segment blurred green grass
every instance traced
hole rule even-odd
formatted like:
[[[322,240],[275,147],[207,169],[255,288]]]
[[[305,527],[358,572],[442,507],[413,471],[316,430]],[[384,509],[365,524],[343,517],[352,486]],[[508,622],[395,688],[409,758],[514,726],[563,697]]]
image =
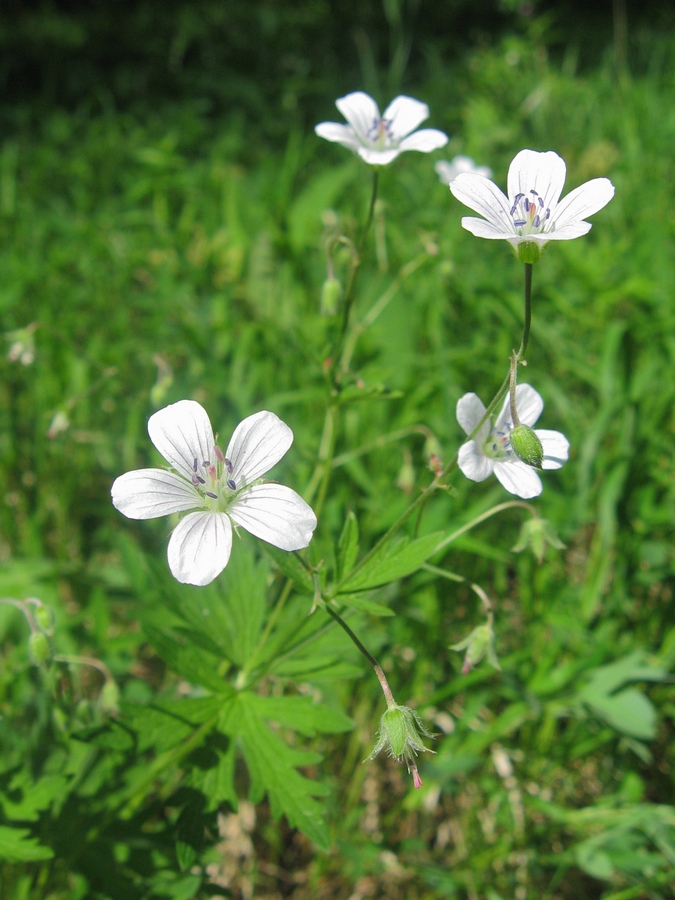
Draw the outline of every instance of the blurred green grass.
[[[431,58],[432,78],[410,91],[431,105],[430,123],[454,135],[445,157],[461,151],[492,167],[500,185],[518,148],[555,149],[568,161],[568,189],[597,175],[610,176],[618,192],[585,239],[550,247],[535,271],[532,339],[527,373],[547,404],[540,424],[566,432],[572,459],[548,478],[537,509],[557,527],[568,549],[539,565],[510,553],[521,517],[512,511],[456,544],[443,561],[494,596],[502,675],[483,668],[461,679],[459,658],[446,649],[477,624],[479,612],[467,589],[417,576],[388,598],[398,617],[368,624],[368,641],[395,675],[399,694],[443,717],[448,730],[427,769],[437,794],[407,798],[397,773],[375,764],[360,766],[378,721],[377,686],[364,679],[332,688],[358,724],[353,734],[325,745],[339,855],[307,862],[311,897],[370,876],[387,897],[512,896],[521,878],[541,897],[629,897],[644,876],[625,849],[650,855],[655,897],[665,897],[673,867],[672,824],[623,822],[616,810],[674,802],[665,766],[673,747],[673,693],[661,679],[675,657],[672,524],[675,309],[672,298],[673,72],[664,63],[638,78],[616,77],[609,61],[583,76],[549,62],[539,46],[514,38],[472,54],[460,86]],[[282,147],[251,146],[237,119],[219,122],[187,103],[159,112],[53,112],[8,134],[0,154],[0,313],[5,336],[0,402],[0,595],[40,597],[57,609],[59,651],[87,653],[106,660],[129,696],[172,688],[142,673],[148,651],[136,624],[139,597],[123,565],[119,542],[129,534],[160,560],[165,552],[166,523],[129,523],[108,502],[114,476],[154,460],[145,427],[153,410],[186,396],[201,401],[223,435],[254,410],[270,407],[292,425],[296,441],[278,476],[299,488],[308,481],[320,437],[328,322],[318,315],[326,233],[335,224],[352,231],[365,210],[370,186],[365,166],[295,126]],[[353,457],[337,468],[320,527],[321,552],[339,535],[345,508],[357,511],[364,541],[374,540],[409,502],[402,471],[424,484],[428,446],[423,435],[388,443],[388,434],[426,425],[449,457],[462,438],[453,413],[457,398],[471,389],[488,399],[501,381],[509,353],[519,337],[523,277],[506,247],[473,238],[459,227],[464,210],[437,180],[431,159],[409,153],[383,172],[376,232],[381,263],[363,269],[356,314],[371,306],[413,256],[422,260],[363,339],[354,367],[366,388],[381,385],[386,397],[348,408],[336,453]],[[1,735],[8,766],[40,746],[49,727],[17,617],[2,608]],[[458,526],[503,497],[500,487],[455,481],[456,495],[435,502],[425,513],[425,530]],[[612,690],[653,681],[621,718],[604,694],[583,694],[605,666],[623,658],[635,660]],[[262,822],[268,862],[296,867],[275,824]],[[34,344],[34,359],[26,366],[7,357],[18,338]],[[384,876],[383,850],[392,851],[411,879]],[[383,792],[374,822],[363,822],[364,798]],[[605,831],[604,856],[583,842]],[[518,782],[510,782],[500,752],[512,761]]]

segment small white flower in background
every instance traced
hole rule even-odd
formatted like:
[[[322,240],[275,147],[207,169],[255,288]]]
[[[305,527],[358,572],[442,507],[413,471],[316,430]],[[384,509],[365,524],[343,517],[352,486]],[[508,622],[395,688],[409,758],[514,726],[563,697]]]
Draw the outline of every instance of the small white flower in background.
[[[427,153],[444,146],[448,141],[447,135],[437,129],[425,129],[415,131],[419,124],[429,117],[428,105],[404,95],[395,98],[381,115],[374,99],[364,92],[353,92],[337,100],[336,105],[349,124],[322,122],[315,127],[316,134],[327,140],[339,143],[358,154],[369,165],[386,165],[393,161],[402,151],[415,150]]]
[[[475,173],[460,174],[450,185],[450,190],[460,202],[481,214],[484,218],[464,217],[461,223],[464,228],[479,237],[490,239],[506,239],[522,257],[522,244],[531,245],[533,259],[523,257],[523,262],[535,262],[543,245],[552,240],[570,240],[586,234],[592,225],[583,220],[603,208],[614,196],[614,187],[608,178],[596,178],[578,187],[561,200],[559,199],[565,182],[566,168],[564,160],[554,152],[538,152],[526,149],[519,152],[511,163],[508,174],[508,197],[491,181]]]
[[[489,178],[492,174],[492,170],[488,167],[484,166],[478,166],[470,157],[459,155],[449,161],[441,160],[436,162],[434,168],[441,182],[448,185],[454,181],[460,174],[471,173]]]
[[[262,481],[261,477],[284,456],[294,440],[292,430],[272,412],[261,411],[243,420],[237,427],[224,455],[216,443],[208,415],[198,402],[184,399],[155,413],[149,418],[148,431],[153,443],[174,471],[150,468],[131,471],[117,478],[112,487],[112,503],[121,512],[131,519],[149,519],[180,512],[187,512],[172,533],[168,547],[168,561],[171,572],[179,582],[203,586],[213,581],[227,565],[231,552],[233,523],[275,546],[288,551],[302,549],[310,543],[317,521],[314,512],[300,496],[288,487]]]
[[[542,492],[542,483],[536,471],[516,457],[510,446],[509,436],[513,426],[510,409],[510,399],[507,395],[500,413],[494,420],[487,420],[473,439],[461,446],[458,461],[459,468],[467,478],[480,483],[494,473],[498,480],[510,493],[525,499],[537,496]],[[560,468],[568,458],[569,442],[561,432],[536,428],[535,433],[543,445],[544,456],[542,466],[543,470]],[[530,426],[534,425],[543,411],[543,400],[537,391],[529,385],[521,384],[516,387],[516,406],[521,423]],[[467,434],[471,434],[485,413],[486,408],[475,393],[467,393],[457,403],[457,420]]]

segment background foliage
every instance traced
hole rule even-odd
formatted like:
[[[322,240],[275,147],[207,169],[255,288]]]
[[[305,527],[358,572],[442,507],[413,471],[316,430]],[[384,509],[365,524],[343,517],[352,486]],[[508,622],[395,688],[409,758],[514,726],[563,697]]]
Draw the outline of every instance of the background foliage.
[[[501,897],[594,898],[667,897],[675,868],[673,754],[673,365],[672,148],[674,135],[672,45],[661,3],[627,23],[623,4],[600,6],[584,31],[574,4],[470,4],[316,3],[15,5],[0,16],[3,141],[0,156],[0,310],[5,343],[0,390],[0,597],[39,597],[55,611],[54,651],[103,661],[120,687],[120,714],[91,667],[32,664],[25,621],[14,607],[0,606],[1,879],[6,897]],[[347,641],[294,596],[271,634],[281,647],[298,628],[321,638],[261,680],[249,704],[222,692],[227,667],[245,665],[269,616],[256,602],[276,569],[245,539],[219,584],[204,591],[176,586],[165,568],[166,522],[131,524],[108,504],[110,483],[122,471],[154,462],[145,426],[152,411],[183,396],[200,400],[223,435],[254,410],[271,408],[293,427],[296,441],[278,476],[300,490],[310,476],[320,437],[325,391],[322,369],[330,321],[318,314],[326,235],[336,226],[352,233],[363,216],[370,186],[365,166],[312,134],[315,121],[335,118],[334,97],[361,87],[385,102],[400,89],[430,104],[430,123],[453,136],[444,158],[463,152],[492,167],[499,184],[518,148],[556,149],[568,162],[568,186],[606,174],[618,191],[586,239],[550,248],[535,271],[530,377],[547,402],[541,425],[563,430],[573,446],[570,463],[548,479],[537,509],[555,525],[567,548],[543,561],[511,553],[523,516],[514,509],[455,542],[443,558],[433,560],[481,584],[494,600],[501,673],[482,666],[462,677],[461,658],[447,649],[481,620],[469,588],[421,572],[369,597],[393,616],[362,612],[353,618],[404,702],[417,707],[440,735],[422,766],[425,790],[412,794],[406,772],[385,759],[365,764],[383,707],[379,688]],[[357,312],[391,289],[393,298],[358,346],[353,391],[364,399],[346,407],[330,492],[313,553],[330,559],[348,508],[358,517],[362,549],[371,546],[426,481],[429,452],[450,456],[462,438],[453,414],[457,398],[470,389],[491,397],[520,329],[522,285],[508,250],[461,231],[461,209],[421,155],[407,154],[383,172],[371,257],[361,274]],[[455,493],[428,505],[423,531],[458,528],[504,497],[499,486],[454,480]],[[275,703],[292,683],[296,707]],[[216,717],[219,726],[201,746],[197,737]],[[245,747],[247,769],[233,750]]]

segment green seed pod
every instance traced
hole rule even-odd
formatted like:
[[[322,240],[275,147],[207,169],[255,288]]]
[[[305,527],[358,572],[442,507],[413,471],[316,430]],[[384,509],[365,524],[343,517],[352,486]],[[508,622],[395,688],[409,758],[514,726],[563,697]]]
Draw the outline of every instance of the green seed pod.
[[[510,441],[511,447],[518,458],[522,461],[536,469],[541,471],[544,457],[544,452],[541,442],[534,431],[529,426],[520,424],[514,428],[510,435]]]
[[[334,316],[338,309],[342,296],[342,287],[339,281],[331,276],[323,283],[321,294],[321,314],[328,316]]]

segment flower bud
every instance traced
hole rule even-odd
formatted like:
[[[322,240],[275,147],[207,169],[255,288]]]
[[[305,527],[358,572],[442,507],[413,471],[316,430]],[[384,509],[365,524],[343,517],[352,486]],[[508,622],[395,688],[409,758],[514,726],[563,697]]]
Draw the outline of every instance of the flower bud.
[[[552,525],[546,520],[537,517],[533,517],[522,524],[517,542],[512,549],[515,552],[520,552],[528,548],[532,551],[540,564],[543,560],[547,545],[557,549],[564,549],[565,545],[560,540]]]
[[[333,277],[329,277],[323,284],[321,292],[321,314],[328,316],[334,316],[338,309],[339,304],[342,298],[342,287],[339,281]]]
[[[413,773],[414,784],[416,788],[421,787],[422,782],[417,771],[415,757],[418,752],[433,752],[423,744],[422,737],[433,738],[433,734],[426,729],[417,713],[412,709],[408,707],[393,705],[382,716],[376,745],[369,757],[373,758],[383,749],[387,749],[388,755],[407,765],[408,771]]]
[[[39,605],[36,605],[33,611],[33,617],[40,630],[45,634],[49,636],[53,635],[54,625],[54,615],[52,609],[41,602]]]
[[[520,424],[513,429],[509,437],[511,448],[519,459],[535,469],[541,470],[544,457],[543,447],[540,440],[533,429],[526,425]]]
[[[43,668],[47,668],[51,664],[52,658],[52,648],[48,637],[40,631],[31,633],[29,640],[29,650],[31,658],[35,664]]]
[[[119,711],[119,705],[120,691],[114,680],[106,680],[100,693],[98,700],[98,705],[100,710],[105,713],[112,716],[116,716]]]
[[[493,668],[501,670],[494,647],[494,632],[491,624],[487,623],[475,628],[466,639],[454,645],[450,645],[450,649],[457,651],[466,650],[461,674],[466,674],[486,656],[488,662]]]

